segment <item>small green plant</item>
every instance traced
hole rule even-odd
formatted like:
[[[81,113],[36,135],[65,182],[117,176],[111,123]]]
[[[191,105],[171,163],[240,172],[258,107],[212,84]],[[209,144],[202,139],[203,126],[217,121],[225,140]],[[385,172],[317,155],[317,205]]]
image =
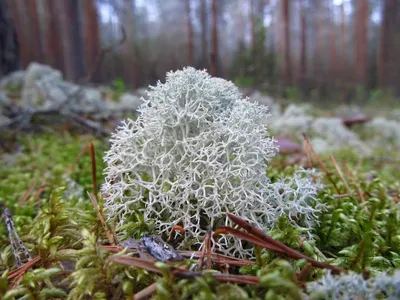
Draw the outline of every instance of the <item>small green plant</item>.
[[[124,80],[121,78],[116,78],[113,82],[114,91],[113,94],[113,100],[117,102],[118,102],[121,96],[126,90],[126,86]]]

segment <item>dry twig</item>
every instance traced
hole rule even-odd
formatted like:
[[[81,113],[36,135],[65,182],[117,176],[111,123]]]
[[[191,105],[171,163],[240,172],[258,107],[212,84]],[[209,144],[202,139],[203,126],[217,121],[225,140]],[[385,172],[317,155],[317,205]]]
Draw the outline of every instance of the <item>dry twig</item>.
[[[317,154],[312,146],[312,145],[308,137],[304,132],[303,135],[303,136],[309,148],[320,166],[326,174],[328,178],[335,188],[338,193],[340,194],[340,190],[338,188],[329,171],[326,167],[322,160]]]
[[[348,194],[351,195],[352,193],[348,184],[345,178],[344,177],[343,173],[335,158],[331,155],[330,154],[330,158],[336,170],[344,185]]]
[[[101,210],[99,207],[97,200],[93,195],[88,192],[87,191],[88,196],[91,201],[93,206],[102,225],[104,229],[108,240],[110,244],[115,246],[116,240],[117,242],[116,233],[112,234],[109,229],[105,221],[105,219]]]
[[[335,272],[339,273],[344,271],[344,269],[325,263],[314,260],[303,254],[291,248],[267,235],[259,229],[251,225],[243,219],[239,217],[233,215],[228,212],[227,213],[228,218],[251,234],[255,236],[255,238],[253,241],[257,242],[259,245],[265,248],[279,253],[283,253],[288,256],[295,259],[305,259],[315,267],[329,269]],[[229,227],[221,227],[231,233],[237,231],[232,231],[233,228]],[[259,243],[260,241],[265,243]]]
[[[349,177],[356,189],[357,193],[360,198],[361,202],[365,202],[365,200],[363,192],[361,189],[360,185],[357,182],[354,176],[350,171],[347,166],[347,165],[343,160],[343,166],[345,171]]]

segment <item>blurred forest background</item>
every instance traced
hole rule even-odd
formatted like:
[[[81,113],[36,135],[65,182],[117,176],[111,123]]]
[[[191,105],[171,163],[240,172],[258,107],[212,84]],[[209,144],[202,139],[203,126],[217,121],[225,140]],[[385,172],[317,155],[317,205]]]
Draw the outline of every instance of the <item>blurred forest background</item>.
[[[286,97],[305,97],[318,99],[332,97],[339,101],[364,101],[384,95],[400,96],[400,0],[0,0],[0,64],[0,77],[16,69],[25,68],[33,61],[47,64],[60,70],[67,80],[76,82],[93,70],[92,83],[107,85],[119,80],[128,88],[136,88],[153,84],[159,79],[163,80],[167,71],[191,65],[197,68],[206,68],[211,74],[232,80],[239,85],[253,87]],[[95,65],[103,52],[102,64]],[[117,47],[108,47],[117,43]]]

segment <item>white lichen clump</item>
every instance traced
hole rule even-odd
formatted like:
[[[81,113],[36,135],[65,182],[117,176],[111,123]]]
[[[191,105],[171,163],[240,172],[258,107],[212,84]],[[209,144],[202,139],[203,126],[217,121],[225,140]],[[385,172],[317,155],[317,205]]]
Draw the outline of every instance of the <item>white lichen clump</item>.
[[[267,123],[277,134],[284,135],[292,135],[293,133],[301,135],[302,132],[308,132],[311,127],[312,121],[313,123],[313,118],[306,113],[309,108],[305,105],[301,106],[290,104],[286,109],[284,113],[278,118]]]
[[[225,215],[226,210],[247,220],[253,224],[262,228],[269,228],[283,212],[288,212],[290,216],[317,211],[308,208],[308,197],[315,197],[316,191],[306,188],[303,195],[298,195],[298,181],[282,183],[286,192],[281,195],[266,175],[267,164],[277,151],[275,141],[268,137],[268,133],[263,121],[269,115],[267,107],[242,99],[240,92],[232,83],[222,79],[210,77],[206,72],[189,67],[179,71],[168,73],[165,84],[159,82],[156,87],[151,87],[148,96],[140,108],[140,114],[137,120],[125,120],[111,139],[111,147],[104,159],[107,164],[105,183],[102,187],[108,218],[116,220],[122,226],[128,217],[137,209],[143,214],[145,221],[154,221],[158,234],[167,234],[174,225],[181,224],[185,230],[184,242],[190,241],[201,242],[206,232],[207,224],[214,228],[228,223]],[[235,253],[244,257],[245,253],[238,242],[221,238],[218,243],[226,253]],[[292,201],[293,203],[281,206],[284,201]],[[295,180],[304,180],[297,176]],[[290,186],[292,192],[286,191]]]
[[[321,174],[315,170],[308,170],[302,169],[295,172],[293,177],[289,177],[282,179],[271,185],[270,195],[269,196],[268,201],[273,204],[275,214],[275,218],[282,216],[287,216],[288,219],[293,226],[298,227],[299,223],[309,229],[311,229],[318,218],[317,214],[323,210],[324,210],[324,206],[318,200],[316,196],[319,190],[323,187],[320,181]]]
[[[341,119],[337,118],[318,118],[312,123],[311,130],[312,134],[318,137],[322,137],[326,141],[330,148],[323,149],[316,146],[316,151],[321,153],[326,152],[337,150],[343,147],[351,147],[357,150],[359,154],[364,155],[370,155],[370,150],[360,139],[357,134],[347,128],[342,123]]]
[[[392,275],[385,273],[379,274],[367,280],[363,278],[363,275],[352,272],[347,274],[334,276],[328,271],[326,271],[323,277],[316,281],[307,284],[307,292],[315,298],[322,299],[363,299],[367,300],[382,299],[389,299],[391,300],[400,299],[400,270],[396,270]]]
[[[389,120],[382,118],[374,118],[368,125],[368,129],[371,130],[374,137],[375,146],[381,146],[383,145],[388,146],[393,145],[396,147],[400,147],[400,122],[393,120]]]

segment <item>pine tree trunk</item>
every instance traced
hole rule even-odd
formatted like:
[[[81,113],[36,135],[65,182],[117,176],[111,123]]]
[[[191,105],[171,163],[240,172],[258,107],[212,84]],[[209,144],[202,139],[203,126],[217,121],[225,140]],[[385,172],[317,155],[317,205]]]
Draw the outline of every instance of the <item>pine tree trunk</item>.
[[[5,0],[0,0],[0,77],[5,75],[18,69],[19,67],[19,45],[15,28],[14,23],[11,17],[10,10]]]
[[[340,74],[341,72],[340,77],[342,82],[345,82],[347,78],[347,67],[346,46],[346,21],[345,16],[344,5],[343,2],[340,6],[341,19],[340,34]]]
[[[45,63],[52,66],[61,71],[64,71],[64,61],[62,41],[60,24],[58,15],[59,11],[55,1],[51,0],[44,0],[44,6],[43,27],[44,45],[43,50],[45,58],[44,59]]]
[[[307,71],[307,47],[306,49],[307,43],[307,38],[306,34],[307,30],[306,25],[306,9],[304,5],[304,1],[302,0],[301,0],[300,5],[300,11],[301,17],[300,15],[301,29],[301,36],[300,57],[300,82],[304,82],[305,77],[306,79]]]
[[[363,85],[366,83],[366,79],[368,58],[368,23],[369,19],[368,4],[368,0],[357,0],[356,5],[356,44],[355,42],[356,50],[355,48],[356,56],[356,64],[355,73],[356,82]]]
[[[186,17],[188,36],[188,65],[193,66],[194,64],[194,54],[193,35],[193,28],[191,20],[191,13],[190,0],[186,0],[185,5],[186,3]]]
[[[284,79],[285,83],[290,84],[291,84],[291,65],[290,44],[290,25],[289,0],[283,0],[283,18],[284,24],[283,28],[284,44]]]
[[[338,73],[337,69],[338,65],[337,59],[337,55],[336,34],[336,27],[334,19],[334,6],[331,2],[329,6],[330,12],[330,21],[329,36],[330,42],[329,40],[330,52],[330,72],[333,79],[333,80],[329,81],[335,83]]]
[[[391,88],[397,90],[397,93],[400,93],[400,89],[398,86],[398,82],[400,75],[399,57],[400,49],[400,35],[399,31],[400,21],[400,6],[399,1],[389,0],[384,0],[383,10],[382,15],[381,32],[378,55],[378,84],[380,88]]]
[[[210,72],[212,76],[217,76],[218,70],[218,53],[219,49],[218,40],[218,16],[217,1],[219,0],[212,0],[212,21],[213,19],[212,26],[212,44],[211,63]]]
[[[19,49],[19,55],[22,68],[24,69],[28,66],[32,59],[29,45],[28,40],[28,35],[27,28],[24,23],[25,16],[21,13],[21,5],[25,5],[21,1],[15,0],[8,0],[8,5],[11,11],[12,18],[14,22],[18,39]]]
[[[82,24],[81,24],[79,0],[64,0],[57,2],[59,11],[59,20],[61,24],[61,36],[63,43],[63,51],[65,63],[64,68],[65,72],[65,76],[68,80],[75,81],[85,76],[85,72],[84,67],[81,61],[83,58],[83,43],[81,33]]]
[[[208,53],[207,32],[207,0],[201,0],[201,9],[200,13],[201,25],[201,39],[202,59],[202,63],[203,67],[207,68],[208,66]]]
[[[94,0],[83,0],[84,30],[84,41],[85,49],[86,73],[90,72],[96,68],[96,61],[98,54],[100,51],[100,41],[99,30],[98,15],[96,5]],[[92,80],[97,82],[101,81],[100,72],[94,72]]]
[[[26,18],[29,25],[29,43],[30,47],[33,57],[33,61],[39,62],[43,62],[43,58],[42,53],[40,41],[40,29],[37,8],[37,0],[29,0],[24,3],[27,7],[27,14]]]
[[[249,0],[248,4],[249,6],[249,10],[250,28],[250,43],[251,49],[254,53],[255,52],[256,42],[256,37],[255,20],[254,5],[253,0]]]
[[[135,56],[135,25],[134,14],[135,2],[131,0],[124,0],[124,18],[123,22],[125,30],[126,30],[127,38],[123,46],[124,56],[124,70],[125,76],[124,76],[127,81],[131,83],[134,88],[137,88],[139,84],[139,79],[137,75],[137,68]]]

